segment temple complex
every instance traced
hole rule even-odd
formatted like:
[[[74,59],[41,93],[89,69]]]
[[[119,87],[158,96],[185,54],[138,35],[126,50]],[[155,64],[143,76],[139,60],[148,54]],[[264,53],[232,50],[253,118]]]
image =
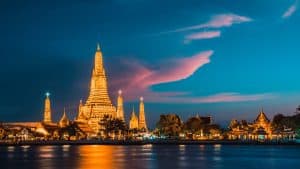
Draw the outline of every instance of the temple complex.
[[[0,138],[5,135],[5,139],[18,140],[58,140],[62,139],[67,140],[74,140],[101,137],[101,132],[106,130],[107,124],[112,122],[115,123],[119,119],[125,122],[125,113],[123,105],[123,98],[121,89],[118,91],[117,106],[114,106],[109,96],[107,79],[104,66],[102,53],[99,45],[97,45],[97,49],[94,56],[94,63],[90,83],[89,93],[86,101],[84,102],[80,100],[78,108],[78,113],[74,121],[70,120],[67,116],[65,108],[59,122],[54,122],[52,118],[52,110],[50,97],[50,93],[46,93],[43,110],[43,118],[41,121],[33,122],[23,122],[1,123],[0,126]],[[145,111],[143,97],[140,98],[139,113],[139,117],[137,117],[134,111],[132,113],[129,124],[129,129],[137,129],[140,131],[147,131],[147,125],[145,115]],[[120,131],[115,133],[121,133]],[[124,128],[126,129],[127,124]]]

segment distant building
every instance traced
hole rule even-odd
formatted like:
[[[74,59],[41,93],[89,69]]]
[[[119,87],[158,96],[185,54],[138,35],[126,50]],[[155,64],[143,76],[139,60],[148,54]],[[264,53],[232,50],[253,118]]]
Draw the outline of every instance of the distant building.
[[[294,132],[290,131],[275,131],[272,129],[271,122],[267,117],[264,112],[262,109],[253,123],[248,123],[247,121],[243,120],[242,121],[232,120],[229,126],[229,130],[228,135],[229,139],[250,140],[264,140],[281,139],[283,136],[289,138],[294,138]]]

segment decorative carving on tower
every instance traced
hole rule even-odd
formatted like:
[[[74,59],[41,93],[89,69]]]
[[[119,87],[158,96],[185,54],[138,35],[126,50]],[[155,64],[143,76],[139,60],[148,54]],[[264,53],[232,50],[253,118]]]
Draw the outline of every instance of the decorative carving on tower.
[[[118,91],[117,106],[117,112],[116,117],[124,121],[125,121],[124,114],[123,102],[122,91],[120,90]]]
[[[100,127],[99,123],[104,116],[104,115],[108,115],[112,117],[116,117],[116,108],[113,106],[108,94],[107,79],[105,72],[105,70],[103,64],[103,58],[101,50],[99,44],[97,46],[97,50],[95,54],[94,62],[94,66],[92,71],[92,75],[90,85],[90,89],[88,98],[85,104],[81,106],[80,111],[78,115],[80,116],[79,119],[84,117],[89,125],[95,132],[99,131]]]
[[[49,94],[47,91],[46,96],[44,107],[44,118],[43,122],[46,123],[50,123],[52,122],[51,117],[51,104],[49,96],[50,96],[50,92]]]
[[[147,131],[146,119],[145,118],[144,102],[143,99],[144,101],[143,97],[140,98],[139,113],[139,123],[138,127],[139,129]]]

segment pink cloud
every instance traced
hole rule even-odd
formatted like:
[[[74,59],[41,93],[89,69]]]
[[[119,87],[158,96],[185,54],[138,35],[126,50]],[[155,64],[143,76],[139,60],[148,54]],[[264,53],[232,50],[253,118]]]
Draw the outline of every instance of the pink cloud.
[[[171,91],[169,92],[157,92],[152,90],[151,87],[155,85],[179,81],[187,78],[193,75],[198,69],[202,67],[206,64],[210,63],[210,58],[214,51],[208,50],[194,55],[190,57],[185,57],[180,59],[176,59],[168,60],[169,61],[159,65],[157,64],[155,68],[151,68],[140,63],[136,61],[127,59],[122,63],[123,67],[126,71],[117,73],[112,80],[111,85],[115,92],[119,90],[117,89],[122,89],[125,101],[132,101],[136,100],[141,96],[143,96],[147,102],[174,103],[204,103],[227,102],[231,102],[252,101],[266,99],[274,97],[272,94],[258,94],[244,95],[237,93],[220,93],[212,95],[206,96],[190,96],[190,93],[186,92]]]
[[[222,15],[217,15],[213,17],[212,18],[208,23],[202,25],[202,27],[214,28],[229,27],[233,25],[234,24],[238,24],[246,22],[248,22],[252,21],[252,19],[244,16],[241,16],[233,14],[220,14]]]
[[[282,16],[282,18],[287,18],[291,16],[296,12],[297,8],[298,1],[296,0],[284,13]]]
[[[220,37],[221,33],[220,31],[206,31],[204,32],[200,32],[191,34],[186,36],[185,38],[185,42],[189,42],[193,40],[209,39],[214,38]]]
[[[161,34],[168,33],[181,32],[193,30],[196,30],[204,28],[216,28],[229,27],[233,25],[234,24],[238,24],[252,21],[252,19],[244,16],[241,16],[228,13],[230,14],[221,14],[213,16],[208,22],[202,24],[181,28],[174,30],[166,32],[161,33]]]
[[[132,100],[137,98],[142,95],[147,98],[153,98],[153,99],[161,97],[168,97],[182,95],[187,94],[184,92],[154,92],[150,90],[151,86],[159,84],[173,82],[182,80],[187,78],[194,74],[194,72],[204,65],[210,62],[210,56],[214,53],[211,49],[210,51],[205,51],[189,57],[178,59],[173,59],[163,64],[159,65],[156,69],[152,69],[145,66],[135,61],[130,61],[126,60],[123,64],[130,69],[127,74],[122,74],[121,77],[116,77],[112,79],[118,79],[112,81],[112,88],[116,90],[118,88],[123,89],[124,93],[128,93],[127,98],[128,100]]]

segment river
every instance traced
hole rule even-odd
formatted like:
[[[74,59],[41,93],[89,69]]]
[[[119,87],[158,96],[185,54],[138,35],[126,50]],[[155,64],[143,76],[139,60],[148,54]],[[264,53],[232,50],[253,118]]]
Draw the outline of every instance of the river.
[[[126,146],[122,145],[118,146],[114,145],[82,145],[72,146],[68,145],[54,146],[18,146],[0,147],[0,169],[26,168],[55,169],[63,168],[64,169],[139,169],[171,169],[182,168],[205,169],[271,169],[300,168],[300,146],[294,146],[288,145],[284,146],[258,145],[171,145],[152,145],[134,145]]]

